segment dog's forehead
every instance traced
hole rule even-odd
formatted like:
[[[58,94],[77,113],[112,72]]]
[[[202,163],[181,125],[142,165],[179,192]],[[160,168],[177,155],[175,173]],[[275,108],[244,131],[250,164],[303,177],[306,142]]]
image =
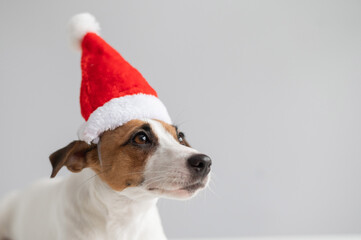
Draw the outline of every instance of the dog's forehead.
[[[177,139],[177,131],[175,127],[176,126],[171,125],[159,120],[148,120],[148,122],[150,125],[155,135],[157,135],[157,136],[160,141],[165,140],[178,143],[176,139]]]

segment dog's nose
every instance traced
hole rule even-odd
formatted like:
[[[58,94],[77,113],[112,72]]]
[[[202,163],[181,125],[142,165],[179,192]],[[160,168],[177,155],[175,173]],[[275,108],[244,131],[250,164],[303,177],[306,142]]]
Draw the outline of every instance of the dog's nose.
[[[203,176],[207,175],[210,171],[210,167],[212,163],[211,159],[209,156],[202,154],[196,154],[194,155],[193,155],[187,160],[188,166],[197,176]]]

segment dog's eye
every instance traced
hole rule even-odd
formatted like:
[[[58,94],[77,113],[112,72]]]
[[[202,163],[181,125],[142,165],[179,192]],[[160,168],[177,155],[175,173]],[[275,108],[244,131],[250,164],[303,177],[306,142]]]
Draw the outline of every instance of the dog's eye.
[[[184,142],[184,137],[185,137],[183,132],[179,132],[178,135],[178,140],[182,145]]]
[[[133,138],[132,141],[135,143],[140,145],[149,143],[150,141],[147,135],[143,132],[141,132],[137,133]]]

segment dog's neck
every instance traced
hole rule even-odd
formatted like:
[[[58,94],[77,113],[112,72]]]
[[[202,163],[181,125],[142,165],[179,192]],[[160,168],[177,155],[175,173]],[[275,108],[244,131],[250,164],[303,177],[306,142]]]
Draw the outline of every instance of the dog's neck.
[[[83,227],[89,228],[89,231],[93,231],[93,229],[100,229],[106,233],[108,239],[137,239],[134,233],[138,232],[142,226],[146,225],[147,215],[153,214],[158,199],[150,195],[138,188],[127,188],[121,192],[117,192],[113,190],[97,176],[92,170],[84,169],[82,172],[74,174],[70,177],[68,182],[70,191],[69,214],[79,219],[82,223]],[[132,236],[128,236],[128,232],[132,234]]]

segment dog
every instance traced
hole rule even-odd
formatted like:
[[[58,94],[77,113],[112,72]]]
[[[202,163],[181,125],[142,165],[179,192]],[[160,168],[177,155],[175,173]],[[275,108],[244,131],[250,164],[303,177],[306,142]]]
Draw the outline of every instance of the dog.
[[[73,17],[70,22],[72,41],[82,52],[81,64],[82,72],[82,81],[80,97],[81,112],[85,120],[78,133],[79,140],[73,142],[49,156],[52,167],[51,179],[55,177],[63,166],[73,173],[68,177],[40,181],[22,192],[15,192],[5,197],[0,204],[0,240],[105,240],[166,240],[156,206],[159,197],[186,199],[193,196],[208,185],[212,159],[190,147],[184,136],[172,122],[165,107],[158,97],[156,92],[136,69],[131,65],[99,35],[99,24],[90,13],[82,13]]]
[[[89,144],[83,141],[74,141],[49,156],[53,169],[51,177],[55,177],[63,165],[73,173],[69,177],[42,180],[21,192],[15,192],[5,197],[0,206],[0,240],[89,240],[106,239],[113,240],[117,239],[128,240],[162,240],[166,239],[156,205],[157,201],[160,197],[176,199],[188,199],[206,187],[210,178],[211,158],[190,147],[183,133],[179,131],[177,127],[159,120],[149,119],[134,119],[115,129],[106,131],[102,133],[97,144]]]

